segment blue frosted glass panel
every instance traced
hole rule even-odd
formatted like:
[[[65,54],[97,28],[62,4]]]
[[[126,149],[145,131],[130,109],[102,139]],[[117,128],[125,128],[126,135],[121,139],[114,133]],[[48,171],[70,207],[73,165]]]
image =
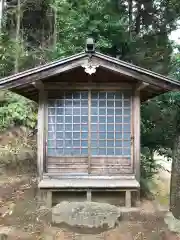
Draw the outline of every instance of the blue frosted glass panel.
[[[65,131],[72,131],[72,124],[66,124],[65,127]]]
[[[118,147],[122,147],[122,140],[117,140],[116,139],[115,144],[116,149]]]
[[[99,124],[99,131],[106,131],[106,124]]]
[[[107,107],[110,108],[114,108],[114,101],[112,100],[108,100],[107,103]]]
[[[58,148],[62,148],[63,146],[63,140],[57,140],[56,143],[56,147]]]
[[[91,141],[92,155],[125,155],[130,156],[131,152],[127,153],[131,146],[131,92],[122,90],[123,91],[91,92]],[[50,99],[48,105],[48,134],[49,144],[54,151],[51,153],[55,156],[62,155],[88,155],[88,91],[79,91],[77,92],[66,92],[60,95],[60,98],[55,100]],[[48,153],[49,155],[49,148]]]
[[[126,132],[128,133],[124,133],[124,139],[126,140],[130,140],[131,138],[131,133],[129,132],[130,133]]]
[[[62,124],[58,124],[60,123],[56,124],[56,131],[63,131],[64,129],[64,125]]]
[[[73,147],[73,145],[72,140],[65,140],[65,145],[63,146],[68,147]]]
[[[72,100],[65,100],[65,106],[68,107],[72,107]]]
[[[76,123],[80,123],[80,116],[74,116],[73,118],[73,122]]]
[[[103,108],[101,107],[106,108],[106,101],[104,100],[99,100],[99,107],[101,108]],[[97,106],[97,105],[96,104],[96,106]]]
[[[73,151],[73,153],[71,154],[76,155],[80,155],[81,153],[80,149],[78,148],[74,148]]]
[[[99,119],[99,123],[106,123],[106,117],[104,116],[100,116]]]
[[[108,140],[107,143],[107,147],[114,147],[114,141],[112,141]]]
[[[80,132],[73,132],[73,139],[80,139]],[[87,134],[86,132],[85,134]]]
[[[65,116],[65,124],[70,123],[72,123],[72,116]]]
[[[107,116],[107,123],[114,123],[114,116]]]
[[[115,148],[115,155],[122,155],[122,148]]]
[[[107,111],[107,115],[114,115],[114,109],[112,108],[108,108]]]
[[[88,132],[88,124],[82,124],[81,126],[81,130],[84,131]]]
[[[131,145],[131,141],[124,141],[123,144],[124,147],[130,147]]]
[[[84,147],[88,147],[88,141],[83,141],[82,139],[81,144],[81,146]]]
[[[106,155],[106,148],[99,148],[99,155]]]
[[[56,114],[59,115],[64,115],[64,109],[62,108],[57,108],[56,110]]]
[[[129,155],[127,156],[131,155],[131,149],[129,148],[123,148],[123,155]]]
[[[88,100],[81,100],[81,106],[84,107],[88,107]]]
[[[115,103],[115,108],[122,108],[122,101],[120,100],[116,100]]]
[[[72,139],[72,132],[65,132],[65,139]]]
[[[99,109],[94,107],[92,108],[91,109],[91,115],[97,115],[98,110]]]
[[[131,130],[131,125],[129,124],[124,124],[124,131],[126,132],[130,132]]]
[[[122,124],[115,124],[115,132],[121,132],[122,130]]]
[[[60,115],[62,116],[56,116],[56,123],[63,123],[64,119],[64,116]]]
[[[107,99],[114,99],[116,94],[115,92],[107,92]]]
[[[124,103],[124,107],[130,107],[130,100],[125,100]]]
[[[88,153],[88,148],[81,148],[81,154],[83,155],[87,155]]]
[[[73,107],[75,107],[79,108],[80,106],[80,100],[74,100],[73,103]]]
[[[51,140],[55,140],[56,138],[56,134],[53,132],[48,132],[48,139]]]
[[[98,129],[98,125],[96,124],[92,124],[91,127],[92,132],[93,131],[97,131]]]
[[[63,139],[63,136],[64,132],[56,132],[56,139]]]
[[[131,107],[130,102],[131,92],[129,91],[124,92],[124,90],[121,92],[92,92],[91,109],[91,114],[93,115],[91,118],[91,130],[92,148],[94,149],[96,143],[97,150],[92,153],[95,155],[118,155],[118,156],[123,154],[122,149],[123,151],[123,138],[127,138],[129,141],[131,128],[130,122],[131,124]],[[127,133],[127,135],[124,134]]]
[[[122,116],[115,116],[115,122],[118,123],[122,123],[123,121],[123,120]]]
[[[73,124],[73,130],[76,131],[80,131],[80,124]]]
[[[49,149],[49,147],[47,151],[48,155],[49,156],[56,156],[56,149]]]
[[[56,113],[55,108],[48,108],[48,114],[51,115],[55,115],[55,111]]]
[[[98,116],[91,116],[91,122],[93,123],[97,123],[98,121]]]
[[[114,139],[114,134],[115,136],[114,132],[107,132],[107,139]]]
[[[55,125],[53,124],[48,124],[48,130],[51,131],[55,131]]]
[[[105,149],[106,145],[106,141],[104,140],[99,140],[99,147],[102,147],[100,148],[104,147]],[[95,145],[98,146],[98,144]]]
[[[81,139],[88,139],[88,132],[81,132]]]
[[[115,139],[120,139],[122,142],[122,137],[123,133],[121,132],[116,132],[115,135]]]
[[[91,147],[94,148],[98,146],[98,141],[94,140],[96,141],[92,140],[91,143]]]
[[[98,149],[96,148],[91,148],[91,154],[94,155],[98,155]]]
[[[99,108],[99,115],[106,115],[106,108]]]
[[[96,132],[92,132],[91,135],[91,139],[95,139],[96,141],[97,137],[97,133]]]
[[[88,115],[88,108],[82,108],[81,111],[81,115]]]
[[[73,149],[71,148],[66,148],[68,147],[64,148],[64,154],[67,155],[73,155]]]
[[[56,146],[56,141],[54,140],[48,140],[48,148],[55,148]]]
[[[80,108],[73,108],[73,115],[80,115]]]
[[[91,105],[93,109],[93,107],[97,108],[98,101],[96,100],[92,100]]]
[[[59,149],[56,149],[56,156],[64,155],[63,154],[63,150],[65,149],[61,148],[57,148]]]
[[[107,155],[114,155],[115,151],[114,152],[114,148],[107,148]]]
[[[56,120],[55,116],[49,116],[48,119],[48,123],[55,123],[55,118]]]
[[[106,139],[106,132],[99,132],[99,139]],[[97,135],[96,134],[96,136],[97,136]]]
[[[110,132],[110,131],[114,132],[114,124],[108,124],[107,127],[107,131]]]
[[[78,140],[73,140],[73,146],[78,147],[80,147],[80,141]]]
[[[81,123],[87,123],[88,125],[88,116],[81,116]]]
[[[122,108],[116,108],[115,111],[115,115],[122,115]]]

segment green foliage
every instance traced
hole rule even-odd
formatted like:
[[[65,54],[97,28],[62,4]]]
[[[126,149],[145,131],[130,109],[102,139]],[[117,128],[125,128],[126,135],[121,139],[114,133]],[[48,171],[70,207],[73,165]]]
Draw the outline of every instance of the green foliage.
[[[36,104],[24,98],[8,91],[1,91],[0,94],[0,130],[3,130],[11,126],[18,125],[22,125],[26,126],[30,128],[34,128],[36,125]]]

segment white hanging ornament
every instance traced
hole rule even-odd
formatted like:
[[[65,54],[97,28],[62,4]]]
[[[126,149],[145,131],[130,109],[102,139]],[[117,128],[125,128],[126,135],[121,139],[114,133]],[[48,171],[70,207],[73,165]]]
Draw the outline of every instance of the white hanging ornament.
[[[95,73],[96,73],[96,68],[100,67],[98,66],[100,65],[93,65],[89,62],[90,63],[83,64],[82,67],[86,70],[84,70],[87,74],[91,75]]]

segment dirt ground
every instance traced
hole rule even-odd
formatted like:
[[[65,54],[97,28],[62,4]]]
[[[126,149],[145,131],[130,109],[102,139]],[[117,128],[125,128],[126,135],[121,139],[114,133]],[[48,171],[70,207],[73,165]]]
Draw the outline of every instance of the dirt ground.
[[[112,230],[100,234],[90,235],[72,232],[72,229],[57,229],[51,226],[50,222],[48,222],[47,212],[45,208],[43,208],[43,203],[39,201],[36,179],[30,175],[24,175],[7,177],[9,176],[0,176],[0,233],[5,232],[9,232],[9,239],[16,240],[14,239],[25,240],[29,239],[48,240],[122,240],[141,240],[145,239],[150,240],[176,240],[180,239],[176,234],[169,232],[165,223],[164,220],[165,211],[158,211],[159,198],[154,202],[143,200],[141,204],[141,208],[139,213],[132,214],[129,218],[120,221],[119,226]],[[161,194],[155,189],[153,189],[157,197]],[[163,194],[167,199],[167,190]],[[167,201],[165,201],[164,206],[167,205]]]

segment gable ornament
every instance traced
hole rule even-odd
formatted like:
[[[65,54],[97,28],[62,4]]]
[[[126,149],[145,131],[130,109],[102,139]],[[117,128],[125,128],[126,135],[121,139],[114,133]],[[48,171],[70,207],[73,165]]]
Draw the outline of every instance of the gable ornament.
[[[84,70],[87,74],[91,75],[95,73],[96,73],[96,69],[100,66],[96,64],[92,64],[92,62],[88,62],[86,63],[81,65],[84,69]]]

